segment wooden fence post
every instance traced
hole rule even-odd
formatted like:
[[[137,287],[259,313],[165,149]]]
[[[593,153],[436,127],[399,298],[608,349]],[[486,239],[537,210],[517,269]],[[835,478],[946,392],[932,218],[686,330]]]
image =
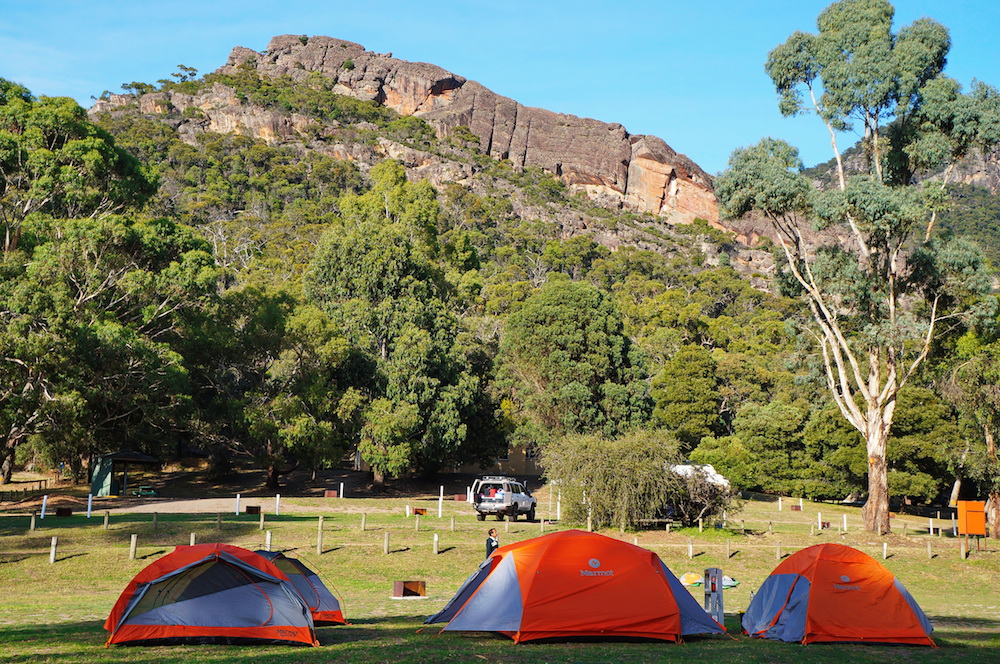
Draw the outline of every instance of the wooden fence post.
[[[323,551],[323,528],[324,516],[320,515],[318,518],[318,526],[317,535],[316,554],[321,555]]]

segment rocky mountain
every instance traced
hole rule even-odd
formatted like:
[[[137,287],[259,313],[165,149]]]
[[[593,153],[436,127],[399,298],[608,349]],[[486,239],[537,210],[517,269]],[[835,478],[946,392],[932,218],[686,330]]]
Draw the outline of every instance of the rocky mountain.
[[[582,191],[600,205],[655,215],[672,224],[688,223],[700,217],[717,226],[718,212],[711,177],[689,158],[678,153],[659,137],[630,134],[623,126],[522,105],[479,84],[431,64],[405,61],[367,50],[359,44],[334,38],[285,35],[273,38],[263,53],[237,46],[217,74],[236,74],[252,69],[262,77],[305,82],[318,75],[333,83],[334,93],[377,103],[404,116],[416,116],[428,123],[441,138],[465,129],[478,139],[482,152],[497,160],[508,160],[516,170],[536,166],[556,176],[574,190]],[[247,134],[270,142],[295,141],[316,121],[306,116],[264,110],[240,98],[236,91],[220,83],[192,94],[173,89],[138,96],[140,112],[154,114],[177,110],[182,118],[176,128],[180,135],[190,138],[201,131]],[[337,158],[363,161],[372,156],[399,158],[434,183],[461,180],[468,169],[381,140],[370,156],[362,145],[344,143],[327,146],[326,151]],[[92,116],[134,104],[132,95],[111,95],[93,105]]]

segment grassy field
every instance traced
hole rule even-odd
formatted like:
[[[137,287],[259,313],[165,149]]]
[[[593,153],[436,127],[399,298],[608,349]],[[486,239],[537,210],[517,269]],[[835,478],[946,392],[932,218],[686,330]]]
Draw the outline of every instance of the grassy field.
[[[273,498],[252,499],[266,511],[264,531],[257,516],[228,512],[218,515],[159,513],[125,513],[112,510],[107,531],[103,526],[104,502],[89,520],[82,514],[36,521],[37,529],[29,532],[30,517],[23,507],[0,510],[0,661],[8,663],[168,662],[289,664],[311,662],[646,662],[663,659],[690,662],[900,662],[955,663],[974,658],[982,662],[1000,661],[1000,601],[993,589],[1000,577],[1000,551],[995,543],[962,559],[957,540],[936,531],[951,526],[950,520],[934,520],[935,533],[929,536],[927,518],[895,516],[893,535],[883,538],[863,534],[858,509],[806,502],[801,512],[771,502],[751,501],[722,528],[644,531],[638,533],[604,532],[656,551],[676,575],[716,566],[742,583],[726,592],[727,628],[738,634],[738,615],[780,557],[817,542],[841,541],[880,559],[887,544],[885,564],[908,588],[935,624],[938,648],[825,645],[802,646],[720,636],[693,638],[684,643],[586,643],[515,645],[507,638],[486,634],[438,634],[439,626],[417,633],[425,617],[439,610],[482,559],[486,528],[498,527],[502,545],[569,526],[565,524],[477,521],[466,503],[445,500],[442,518],[437,518],[437,496],[376,499],[331,499],[281,497],[281,516],[273,515]],[[150,561],[195,537],[198,542],[220,541],[249,548],[262,548],[269,530],[273,548],[300,557],[319,572],[342,601],[350,626],[318,628],[322,648],[270,646],[193,646],[104,648],[103,621],[126,583]],[[428,598],[401,600],[391,598],[393,580],[426,580]],[[428,509],[420,521],[404,515],[407,504]],[[538,493],[541,516],[550,516],[545,489]],[[129,560],[130,535],[138,535],[137,559]],[[323,547],[317,554],[318,517],[323,515]],[[49,562],[51,540],[59,538],[55,564]],[[390,537],[390,554],[383,554],[386,532]],[[433,534],[439,535],[439,554],[433,552]],[[829,522],[832,528],[817,531],[816,522]]]

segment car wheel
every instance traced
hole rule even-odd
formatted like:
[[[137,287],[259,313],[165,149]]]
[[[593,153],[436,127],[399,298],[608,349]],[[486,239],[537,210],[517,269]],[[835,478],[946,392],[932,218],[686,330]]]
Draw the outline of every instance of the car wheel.
[[[500,512],[496,514],[496,520],[499,521],[504,521],[506,515],[502,512]]]
[[[527,514],[527,520],[534,522],[536,519],[536,511],[534,506],[532,506],[532,507]]]
[[[518,508],[516,504],[515,504],[510,507],[509,514],[511,521],[517,521],[518,515]]]
[[[476,517],[478,521],[484,521],[485,519],[485,514],[481,513],[482,512],[477,512]]]

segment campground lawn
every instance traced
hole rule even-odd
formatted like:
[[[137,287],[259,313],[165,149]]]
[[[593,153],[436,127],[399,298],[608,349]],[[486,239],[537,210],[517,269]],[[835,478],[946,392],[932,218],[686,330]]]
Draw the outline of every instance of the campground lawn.
[[[792,502],[750,501],[721,528],[604,533],[655,550],[676,575],[717,566],[741,583],[724,594],[728,629],[738,636],[738,615],[780,557],[815,543],[837,541],[854,546],[881,560],[904,583],[934,623],[938,648],[832,645],[803,646],[721,636],[691,638],[685,643],[579,643],[514,645],[509,639],[491,634],[439,634],[440,625],[419,632],[424,618],[439,610],[482,559],[486,528],[497,526],[502,545],[566,527],[567,523],[477,522],[467,503],[446,500],[439,520],[437,495],[377,499],[281,498],[281,516],[275,516],[273,497],[245,498],[243,505],[259,505],[265,513],[264,531],[256,514],[235,514],[234,500],[220,518],[216,513],[168,513],[166,503],[144,505],[148,512],[122,512],[114,501],[99,501],[89,521],[79,508],[69,517],[48,516],[29,532],[31,516],[23,505],[0,504],[0,660],[9,664],[119,662],[251,663],[284,664],[316,662],[510,662],[641,662],[662,661],[728,663],[925,662],[929,664],[1000,661],[1000,598],[993,589],[1000,579],[1000,545],[992,541],[962,560],[957,539],[937,530],[950,528],[951,520],[895,515],[893,535],[883,538],[863,534],[858,508],[805,502],[801,511],[791,511]],[[148,563],[194,537],[198,543],[220,541],[252,549],[263,548],[269,530],[273,548],[301,558],[339,595],[351,625],[317,628],[321,648],[282,646],[173,646],[104,648],[103,620],[127,582]],[[392,581],[425,580],[428,598],[392,599]],[[541,516],[550,517],[545,489],[538,492]],[[428,510],[419,520],[405,515],[406,505]],[[129,559],[131,534],[138,535],[137,559]],[[322,553],[316,553],[319,516],[323,517]],[[50,563],[51,538],[57,537],[56,563]],[[104,510],[110,510],[108,529],[104,529]],[[434,533],[439,536],[439,553],[434,553]],[[383,553],[388,532],[390,554]],[[691,588],[700,601],[700,588]]]

